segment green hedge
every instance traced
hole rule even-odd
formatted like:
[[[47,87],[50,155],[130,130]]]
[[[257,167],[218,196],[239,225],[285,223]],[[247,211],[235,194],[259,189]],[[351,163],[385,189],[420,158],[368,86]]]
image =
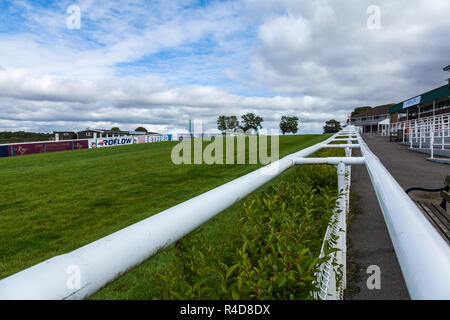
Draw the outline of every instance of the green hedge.
[[[210,245],[199,231],[192,233],[175,244],[175,257],[165,272],[156,274],[154,280],[158,285],[160,294],[153,299],[312,299],[311,294],[316,288],[314,284],[317,269],[328,257],[333,250],[327,250],[325,258],[318,259],[327,226],[333,213],[337,198],[336,169],[331,166],[303,166],[295,168],[289,178],[282,182],[267,188],[262,196],[249,198],[244,204],[237,222],[237,234],[223,240],[222,245]]]

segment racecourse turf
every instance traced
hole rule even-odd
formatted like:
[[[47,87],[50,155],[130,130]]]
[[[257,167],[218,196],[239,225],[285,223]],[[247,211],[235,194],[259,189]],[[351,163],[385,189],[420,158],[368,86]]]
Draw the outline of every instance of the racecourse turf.
[[[57,255],[69,252],[130,225],[257,169],[260,165],[240,165],[236,164],[220,165],[174,165],[171,160],[171,151],[177,142],[154,143],[95,149],[59,152],[4,158],[0,158],[0,279]],[[173,253],[170,247],[95,294],[94,299],[148,299],[156,295],[154,285],[147,279],[158,270],[163,270]],[[230,234],[235,225],[236,214],[240,206],[240,201],[201,227],[202,231],[211,242],[216,242]],[[290,135],[280,137],[280,157],[284,156],[325,140],[330,135]]]

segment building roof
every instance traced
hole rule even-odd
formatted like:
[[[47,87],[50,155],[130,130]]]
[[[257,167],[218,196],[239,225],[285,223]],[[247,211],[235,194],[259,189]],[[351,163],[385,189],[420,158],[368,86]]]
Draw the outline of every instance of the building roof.
[[[131,133],[128,131],[124,131],[108,130],[103,130],[102,133],[109,134],[127,134],[127,135]]]
[[[416,98],[420,98],[419,103],[416,103],[411,105],[407,107],[404,108],[406,109],[411,107],[415,107],[418,105],[422,105],[444,97],[449,97],[450,95],[450,86],[448,85],[444,85],[444,86],[434,89],[425,93],[424,93],[403,101],[397,104],[390,108],[389,113],[395,113],[403,109],[404,107],[404,103]]]
[[[81,132],[103,132],[106,130],[96,129],[92,129],[88,128],[88,129],[78,131],[78,133]]]
[[[136,135],[159,135],[160,133],[153,132],[133,131],[117,131],[101,129],[94,129],[86,128],[88,129],[78,131],[77,133],[86,132],[98,132],[106,134],[117,134]],[[52,133],[74,133],[75,135],[75,131],[55,131]]]
[[[97,132],[107,134],[130,134],[130,131],[114,130],[99,129],[95,129],[87,128],[88,129],[78,131],[78,133],[83,132]]]
[[[351,118],[359,118],[363,117],[380,115],[389,114],[389,111],[390,107],[394,106],[396,104],[388,104],[384,105],[381,105],[365,111],[361,113],[351,116]]]

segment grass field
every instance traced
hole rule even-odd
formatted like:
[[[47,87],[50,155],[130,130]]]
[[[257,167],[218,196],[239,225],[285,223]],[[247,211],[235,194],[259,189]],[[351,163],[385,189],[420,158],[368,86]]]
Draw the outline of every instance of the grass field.
[[[176,142],[163,142],[151,144],[134,145],[92,150],[84,150],[41,154],[0,159],[1,194],[0,199],[0,279],[59,254],[66,253],[123,228],[256,169],[260,165],[173,165],[170,159],[171,150]],[[147,299],[152,297],[154,288],[147,279],[158,270],[163,270],[173,253],[169,248],[122,277],[93,296],[99,299]],[[212,242],[220,241],[221,237],[226,237],[241,203],[237,203],[213,219],[202,227],[202,234]],[[280,136],[280,156],[284,156],[324,140],[328,135]],[[283,175],[274,179],[273,183],[282,179]]]

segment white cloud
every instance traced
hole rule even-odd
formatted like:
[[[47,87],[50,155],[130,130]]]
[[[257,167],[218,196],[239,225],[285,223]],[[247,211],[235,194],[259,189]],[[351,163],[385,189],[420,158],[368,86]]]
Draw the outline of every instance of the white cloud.
[[[366,101],[370,104],[392,102],[441,84],[444,76],[441,72],[441,67],[449,63],[444,52],[449,52],[450,46],[448,42],[437,40],[445,38],[445,29],[450,28],[450,21],[446,18],[450,11],[449,2],[439,0],[430,5],[425,0],[412,3],[405,1],[380,1],[382,24],[381,30],[369,30],[366,26],[368,2],[352,0],[344,1],[319,1],[308,4],[303,1],[282,1],[289,9],[289,14],[267,20],[259,28],[259,35],[261,46],[257,54],[253,57],[252,70],[254,77],[259,84],[287,94],[309,94],[315,96],[325,96],[338,105],[355,100]]]
[[[117,125],[131,130],[138,124],[166,131],[183,130],[190,119],[203,119],[207,129],[214,129],[216,116],[223,114],[242,114],[248,111],[256,112],[265,118],[264,128],[276,128],[283,114],[297,114],[302,122],[302,130],[320,132],[324,121],[331,118],[343,120],[354,107],[395,102],[443,84],[445,76],[440,69],[447,64],[450,45],[446,40],[449,27],[450,3],[444,0],[426,1],[378,1],[381,11],[381,29],[374,31],[366,28],[368,1],[352,0],[279,0],[216,1],[206,6],[197,6],[195,1],[101,1],[83,0],[79,2],[82,11],[82,29],[69,31],[65,28],[66,8],[72,2],[62,1],[49,8],[37,8],[30,2],[17,2],[23,12],[23,26],[0,35],[0,129],[28,129],[32,130],[79,129],[85,127],[107,127]]]
[[[276,127],[279,119],[284,113],[299,114],[302,120],[306,122],[326,120],[330,116],[327,112],[327,102],[321,99],[307,96],[294,98],[281,96],[267,97],[243,97],[209,86],[190,86],[184,87],[167,85],[162,80],[154,77],[142,78],[101,79],[95,82],[72,78],[68,79],[50,75],[38,76],[29,75],[23,70],[11,70],[1,69],[0,74],[0,108],[5,109],[14,104],[13,109],[4,114],[4,119],[12,121],[38,121],[42,122],[55,121],[76,121],[86,123],[90,121],[105,121],[126,124],[130,123],[161,124],[167,131],[176,130],[185,127],[189,119],[203,119],[208,130],[214,129],[217,114],[235,114],[240,115],[246,112],[256,112],[264,116],[269,127]],[[322,109],[322,114],[311,112],[313,108],[317,113]],[[275,110],[277,116],[273,116]]]

